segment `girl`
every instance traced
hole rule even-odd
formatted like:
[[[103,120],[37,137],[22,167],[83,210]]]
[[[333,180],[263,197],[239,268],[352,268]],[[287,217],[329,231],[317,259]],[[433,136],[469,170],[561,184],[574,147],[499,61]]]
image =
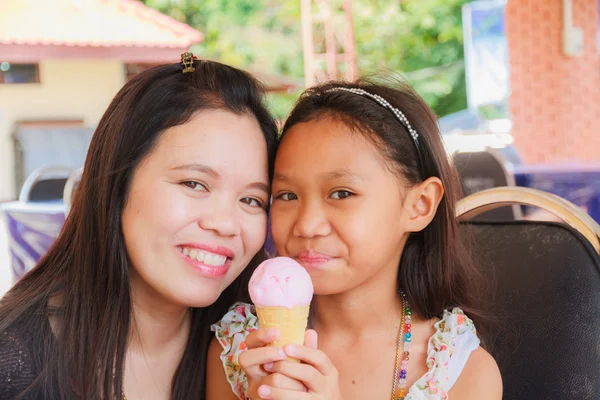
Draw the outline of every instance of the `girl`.
[[[209,399],[336,399],[402,400],[431,399],[502,399],[501,379],[494,359],[479,345],[473,321],[477,319],[472,282],[478,276],[460,240],[454,205],[458,198],[457,183],[442,143],[435,114],[413,90],[406,85],[388,86],[362,81],[353,84],[341,82],[327,83],[308,90],[300,98],[285,125],[277,155],[272,191],[272,234],[278,254],[296,259],[310,272],[315,291],[311,314],[311,330],[307,332],[305,346],[268,347],[279,332],[258,329],[252,305],[236,304],[214,328],[217,338],[209,351]],[[226,375],[215,375],[220,362],[225,366]],[[301,359],[302,363],[283,361],[288,355]]]
[[[59,238],[40,264],[13,287],[0,304],[0,399],[127,399],[205,399],[205,361],[211,335],[209,328],[243,292],[253,267],[263,259],[263,245],[266,234],[270,179],[276,144],[276,125],[262,103],[262,91],[255,79],[240,70],[211,61],[199,61],[186,52],[180,64],[163,65],[137,75],[124,86],[107,109],[94,134],[74,203]]]

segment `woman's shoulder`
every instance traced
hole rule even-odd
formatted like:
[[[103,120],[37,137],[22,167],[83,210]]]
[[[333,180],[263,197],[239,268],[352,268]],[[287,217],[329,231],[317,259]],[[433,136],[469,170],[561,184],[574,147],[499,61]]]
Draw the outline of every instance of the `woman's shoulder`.
[[[14,325],[0,332],[0,365],[0,400],[7,399],[12,399],[29,387],[33,382],[38,374],[36,363],[33,357],[32,341],[27,331],[22,326]]]

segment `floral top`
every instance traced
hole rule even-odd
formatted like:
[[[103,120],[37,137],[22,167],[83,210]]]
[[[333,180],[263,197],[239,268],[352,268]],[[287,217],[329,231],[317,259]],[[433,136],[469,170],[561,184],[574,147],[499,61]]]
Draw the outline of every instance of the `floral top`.
[[[414,383],[409,389],[406,400],[448,400],[448,392],[457,380],[465,365],[471,352],[478,348],[480,342],[477,336],[473,322],[457,307],[450,311],[445,311],[442,319],[434,325],[436,332],[429,340],[426,364],[428,368],[428,372]],[[245,339],[250,332],[258,329],[258,322],[253,305],[244,303],[235,303],[223,319],[211,327],[223,349],[220,357],[223,363],[225,372],[233,391],[240,400],[247,400],[247,379],[238,362],[239,354],[246,349]]]

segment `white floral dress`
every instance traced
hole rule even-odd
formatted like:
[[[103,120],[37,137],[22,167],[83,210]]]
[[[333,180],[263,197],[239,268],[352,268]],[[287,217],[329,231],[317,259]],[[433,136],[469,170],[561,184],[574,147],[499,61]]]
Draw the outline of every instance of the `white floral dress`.
[[[429,340],[426,364],[428,368],[428,372],[414,383],[409,389],[406,400],[448,400],[448,393],[460,375],[472,351],[478,348],[480,343],[473,323],[458,307],[450,311],[445,311],[442,319],[434,325],[436,332]],[[223,319],[211,327],[223,349],[220,357],[224,366],[225,373],[233,391],[240,400],[247,400],[247,379],[239,364],[238,359],[240,353],[246,350],[245,339],[250,332],[258,329],[258,321],[253,304],[235,303]]]

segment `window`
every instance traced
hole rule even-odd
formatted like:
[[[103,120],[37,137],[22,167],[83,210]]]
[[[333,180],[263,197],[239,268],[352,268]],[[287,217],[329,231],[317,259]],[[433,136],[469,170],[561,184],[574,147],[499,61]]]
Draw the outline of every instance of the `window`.
[[[12,84],[35,83],[39,83],[39,71],[38,64],[15,64],[4,61],[5,62],[0,62],[0,84]]]

